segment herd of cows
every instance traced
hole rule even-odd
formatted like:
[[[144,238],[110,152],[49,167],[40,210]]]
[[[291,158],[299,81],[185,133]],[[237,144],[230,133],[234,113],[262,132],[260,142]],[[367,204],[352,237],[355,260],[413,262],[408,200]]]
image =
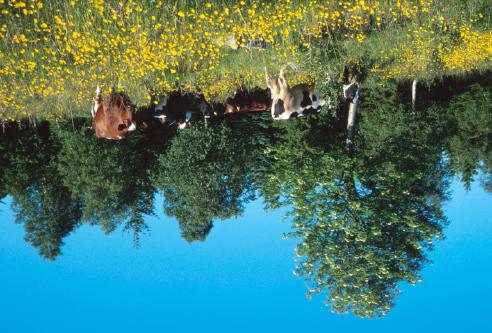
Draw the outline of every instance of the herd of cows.
[[[174,92],[167,96],[163,96],[144,111],[137,112],[126,94],[119,92],[113,92],[107,96],[102,96],[98,86],[92,110],[92,126],[97,137],[113,140],[120,140],[124,138],[131,132],[137,129],[145,129],[150,123],[155,121],[182,129],[191,126],[191,119],[199,119],[206,122],[212,117],[223,117],[231,114],[253,112],[271,112],[272,119],[279,120],[284,120],[305,115],[310,112],[318,112],[327,102],[321,98],[312,85],[302,84],[289,86],[285,73],[285,67],[283,66],[277,79],[269,77],[266,67],[265,74],[267,89],[256,88],[250,91],[243,89],[238,89],[233,97],[228,98],[224,106],[215,107],[206,101],[205,97],[201,94],[197,95],[189,93]],[[351,98],[347,94],[353,95],[358,89],[358,82],[344,86],[344,97]]]

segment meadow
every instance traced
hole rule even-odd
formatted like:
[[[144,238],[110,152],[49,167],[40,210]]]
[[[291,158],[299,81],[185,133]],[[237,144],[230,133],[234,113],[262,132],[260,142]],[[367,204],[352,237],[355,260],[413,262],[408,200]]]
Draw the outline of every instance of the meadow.
[[[209,101],[221,101],[240,87],[264,86],[264,65],[274,74],[283,64],[290,64],[289,77],[291,83],[313,82],[326,97],[336,98],[344,67],[362,74],[372,84],[383,85],[390,81],[400,83],[412,80],[431,82],[446,76],[461,76],[488,71],[492,65],[492,2],[488,0],[409,0],[387,1],[359,0],[343,1],[291,0],[269,1],[221,1],[98,0],[78,1],[0,0],[0,119],[13,121],[29,116],[50,120],[88,113],[96,85],[101,85],[106,92],[112,89],[125,90],[137,105],[149,104],[152,96],[177,89],[203,93]]]

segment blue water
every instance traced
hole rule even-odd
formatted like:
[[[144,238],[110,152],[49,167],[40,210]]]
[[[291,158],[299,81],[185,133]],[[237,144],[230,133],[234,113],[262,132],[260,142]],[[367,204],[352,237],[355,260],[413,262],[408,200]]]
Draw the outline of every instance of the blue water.
[[[299,332],[303,331],[344,332],[485,332],[490,331],[492,286],[490,279],[492,271],[492,197],[475,184],[468,193],[457,180],[452,185],[453,196],[444,209],[451,223],[445,230],[446,239],[437,243],[429,258],[434,262],[422,271],[424,281],[416,286],[402,285],[403,292],[396,300],[396,305],[385,318],[371,320],[331,313],[329,308],[324,306],[322,296],[316,296],[310,301],[305,298],[306,288],[302,278],[292,275],[295,240],[282,240],[282,234],[289,231],[289,221],[281,222],[282,211],[265,212],[259,200],[250,204],[241,218],[216,223],[206,241],[189,244],[179,236],[177,222],[161,215],[147,219],[152,234],[143,236],[140,249],[133,248],[132,235],[120,231],[106,237],[98,227],[83,226],[66,238],[63,253],[55,262],[45,261],[23,238],[23,227],[15,224],[8,203],[0,206],[0,332],[278,332]]]

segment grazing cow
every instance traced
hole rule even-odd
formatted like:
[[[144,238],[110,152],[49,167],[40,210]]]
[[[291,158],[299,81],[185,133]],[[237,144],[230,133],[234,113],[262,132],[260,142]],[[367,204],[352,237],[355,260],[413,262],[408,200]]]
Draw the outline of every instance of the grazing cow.
[[[225,46],[230,48],[234,50],[241,48],[264,50],[272,47],[272,43],[266,41],[265,39],[261,38],[250,39],[247,35],[243,35],[239,37],[233,34],[230,34],[224,37],[215,37],[215,44],[219,46]]]
[[[278,120],[289,119],[294,117],[303,116],[306,111],[319,111],[326,102],[320,98],[318,94],[314,91],[313,87],[306,84],[301,84],[291,87],[289,87],[285,74],[285,65],[280,71],[278,79],[278,86],[275,79],[269,78],[267,68],[265,68],[266,83],[271,92],[272,101],[271,110],[272,119]]]
[[[344,99],[352,103],[357,103],[359,98],[359,89],[360,85],[359,82],[355,81],[351,83],[343,85],[343,95]]]
[[[112,140],[121,140],[130,132],[136,129],[136,123],[134,119],[134,108],[130,105],[130,101],[126,94],[113,92],[108,96],[102,99],[99,86],[97,86],[96,95],[94,99],[94,105],[91,113],[93,118],[92,127],[95,131],[96,136],[100,138],[104,138]]]
[[[268,91],[260,88],[256,88],[251,91],[242,88],[237,90],[233,98],[228,98],[226,101],[226,114],[242,112],[259,112],[266,111],[270,110],[271,106],[271,97]]]
[[[170,125],[176,125],[178,129],[183,129],[191,126],[191,121],[194,115],[196,115],[200,118],[204,118],[206,122],[210,118],[211,112],[211,107],[205,100],[203,94],[197,95],[186,93],[174,92],[167,96],[162,97],[155,108],[156,115],[153,117],[160,119],[161,123],[167,123]]]

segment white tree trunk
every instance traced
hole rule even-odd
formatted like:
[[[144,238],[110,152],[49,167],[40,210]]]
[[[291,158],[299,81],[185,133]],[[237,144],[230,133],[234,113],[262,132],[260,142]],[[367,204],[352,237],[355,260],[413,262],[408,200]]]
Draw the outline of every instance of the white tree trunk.
[[[352,101],[349,106],[348,118],[347,123],[347,137],[346,144],[347,148],[352,145],[353,139],[355,132],[355,125],[356,117],[358,109],[358,102],[353,103]]]
[[[417,95],[417,85],[418,81],[417,80],[413,80],[412,87],[412,111],[415,112],[416,99]]]

